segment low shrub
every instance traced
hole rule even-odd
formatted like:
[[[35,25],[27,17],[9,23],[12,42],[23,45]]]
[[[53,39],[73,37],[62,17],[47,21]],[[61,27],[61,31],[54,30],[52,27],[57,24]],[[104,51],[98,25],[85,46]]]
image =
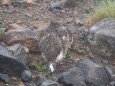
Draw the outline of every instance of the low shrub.
[[[97,22],[102,20],[106,18],[115,18],[115,0],[107,0],[105,1],[106,0],[102,1],[98,4],[99,5],[94,8],[94,12],[92,12],[92,13],[88,15],[88,17],[85,21],[85,26],[89,27],[96,23]]]

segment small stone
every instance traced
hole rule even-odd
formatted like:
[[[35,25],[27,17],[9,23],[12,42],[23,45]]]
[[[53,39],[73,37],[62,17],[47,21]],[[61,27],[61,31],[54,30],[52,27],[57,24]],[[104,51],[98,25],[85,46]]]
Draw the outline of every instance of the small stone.
[[[104,60],[103,58],[102,63],[106,64],[110,64],[111,63],[107,60]]]
[[[26,0],[28,4],[29,3],[33,3],[35,1],[33,0]]]
[[[32,73],[30,71],[26,70],[24,70],[21,75],[21,80],[24,82],[30,82],[32,78]]]
[[[19,20],[17,20],[16,23],[19,24],[23,24],[23,21]]]
[[[40,86],[59,86],[59,84],[57,82],[49,80],[47,80],[43,82]]]
[[[76,32],[76,28],[68,28],[67,30],[69,34],[75,34]]]
[[[114,75],[112,71],[112,70],[107,67],[105,67],[105,69],[107,72],[107,73],[111,80],[113,80],[113,75]]]
[[[25,1],[15,1],[15,2],[11,4],[15,7],[23,8],[27,8],[27,2]]]
[[[75,60],[76,62],[81,60],[79,59],[81,58],[76,58]]]
[[[4,26],[4,22],[0,21],[0,26]]]
[[[0,72],[0,80],[6,83],[8,83],[10,79],[9,80],[8,74],[1,74]]]
[[[34,5],[35,4],[34,0],[27,0],[27,4],[30,6]]]
[[[33,28],[37,29],[39,27],[37,25],[33,25]]]
[[[25,86],[24,83],[21,82],[19,85],[20,86]]]
[[[115,65],[115,63],[112,64]]]
[[[12,77],[12,80],[17,81],[18,79],[16,77]]]
[[[52,80],[57,82],[58,80],[58,78],[56,77],[52,77]]]
[[[2,4],[2,0],[0,0],[0,7]],[[1,6],[0,8],[1,10]]]
[[[83,20],[77,19],[76,20],[76,26],[78,27],[82,27],[83,25]]]
[[[27,82],[26,81],[25,86],[36,86],[34,83],[34,82],[29,83]]]
[[[115,81],[115,75],[113,73],[112,77],[112,81]]]
[[[57,2],[52,3],[50,8],[48,9],[54,13],[57,13],[59,9],[60,10],[63,10],[63,4],[62,3],[57,1]]]
[[[115,81],[113,81],[109,83],[109,86],[115,86]]]
[[[33,75],[32,79],[36,85],[37,84],[39,86],[40,86],[42,82],[46,80],[46,77],[45,76],[41,74],[38,74],[34,76]],[[39,82],[38,83],[38,81],[39,81]]]
[[[61,2],[56,2],[52,4],[52,8],[62,10],[63,8],[63,6]]]
[[[10,0],[2,0],[2,5],[9,5]]]
[[[76,0],[66,0],[65,3],[65,7],[69,7],[74,8],[76,5]]]
[[[32,14],[28,12],[26,12],[25,15],[29,17],[32,17]]]
[[[19,30],[17,29],[22,30],[25,28],[15,23],[12,24],[9,24],[6,29],[6,31],[8,31],[12,29]]]
[[[33,75],[32,74],[32,78],[35,78],[37,76]]]
[[[4,84],[7,86],[8,86],[8,84]]]

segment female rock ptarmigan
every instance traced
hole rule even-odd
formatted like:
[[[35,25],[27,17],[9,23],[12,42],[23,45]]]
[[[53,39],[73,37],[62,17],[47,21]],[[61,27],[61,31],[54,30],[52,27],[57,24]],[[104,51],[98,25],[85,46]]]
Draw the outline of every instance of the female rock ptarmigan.
[[[54,65],[58,62],[62,60],[65,56],[67,52],[70,45],[69,38],[68,34],[66,30],[60,29],[60,25],[61,26],[59,23],[53,21],[52,23],[51,21],[49,26],[47,26],[49,27],[39,32],[38,39],[38,43],[40,51],[41,51],[42,57],[45,61],[49,68],[53,73],[54,70]]]

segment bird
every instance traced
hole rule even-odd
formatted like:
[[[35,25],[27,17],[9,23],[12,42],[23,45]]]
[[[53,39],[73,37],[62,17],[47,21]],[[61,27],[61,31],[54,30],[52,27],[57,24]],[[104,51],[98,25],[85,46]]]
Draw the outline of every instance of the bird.
[[[52,72],[56,71],[55,70],[55,67],[56,63],[60,62],[61,61],[65,58],[66,55],[70,44],[69,39],[68,33],[66,29],[63,30],[63,28],[62,30],[60,26],[62,25],[60,23],[55,21],[51,21],[48,27],[45,29],[39,32],[38,37],[39,41],[38,42],[39,49],[41,53],[41,56],[44,60],[47,65],[49,70]]]

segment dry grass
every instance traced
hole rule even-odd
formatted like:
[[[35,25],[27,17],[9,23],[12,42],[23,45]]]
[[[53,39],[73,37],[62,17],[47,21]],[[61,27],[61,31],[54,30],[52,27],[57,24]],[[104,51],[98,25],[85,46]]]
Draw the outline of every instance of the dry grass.
[[[96,23],[97,22],[102,20],[106,18],[115,18],[115,1],[111,1],[107,0],[109,1],[104,1],[100,2],[100,4],[95,8],[93,13],[89,14],[87,19],[86,20],[84,25],[88,27],[89,27]]]

